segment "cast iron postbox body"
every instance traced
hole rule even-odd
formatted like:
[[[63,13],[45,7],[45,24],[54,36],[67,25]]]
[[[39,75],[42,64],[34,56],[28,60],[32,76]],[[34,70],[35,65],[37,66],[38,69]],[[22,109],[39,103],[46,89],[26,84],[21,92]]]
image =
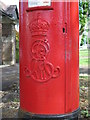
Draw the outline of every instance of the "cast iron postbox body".
[[[78,116],[77,115],[77,114],[79,110],[79,19],[78,2],[51,2],[51,0],[41,0],[42,2],[34,0],[27,0],[27,2],[23,1],[20,2],[20,109],[26,112],[30,113],[31,118],[32,117],[39,117],[43,118],[43,117],[47,118],[60,117],[68,117],[74,115]]]

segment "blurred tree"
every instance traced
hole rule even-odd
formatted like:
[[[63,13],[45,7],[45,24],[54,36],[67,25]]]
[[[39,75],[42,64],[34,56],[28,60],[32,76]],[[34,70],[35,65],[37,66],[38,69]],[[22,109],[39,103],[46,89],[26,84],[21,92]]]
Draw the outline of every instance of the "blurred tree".
[[[84,35],[84,31],[86,31],[87,27],[88,16],[89,12],[89,4],[88,0],[80,0],[79,3],[79,25],[80,23],[79,28],[79,33],[81,37],[80,36],[81,41],[80,39],[80,44],[81,46],[86,43],[87,43],[86,39],[88,38]],[[87,30],[87,32],[88,32],[88,31]],[[85,43],[85,41],[86,41],[86,42]]]
[[[84,28],[87,20],[88,12],[88,1],[86,1],[80,0],[79,3],[79,17],[80,29],[80,33],[81,35],[84,31]]]

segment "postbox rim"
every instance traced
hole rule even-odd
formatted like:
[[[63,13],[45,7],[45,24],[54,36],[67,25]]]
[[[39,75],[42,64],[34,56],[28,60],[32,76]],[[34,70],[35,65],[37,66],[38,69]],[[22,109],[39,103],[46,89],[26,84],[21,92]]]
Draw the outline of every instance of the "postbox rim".
[[[36,114],[32,113],[34,114],[21,110],[23,109],[19,109],[19,111],[18,115],[21,115],[18,117],[24,116],[22,117],[29,118],[57,118],[55,119],[59,118],[62,119],[71,118],[69,119],[73,118],[77,118],[80,112],[80,107],[74,111],[70,113],[62,114],[47,114],[49,115],[45,114],[47,115],[43,114]]]

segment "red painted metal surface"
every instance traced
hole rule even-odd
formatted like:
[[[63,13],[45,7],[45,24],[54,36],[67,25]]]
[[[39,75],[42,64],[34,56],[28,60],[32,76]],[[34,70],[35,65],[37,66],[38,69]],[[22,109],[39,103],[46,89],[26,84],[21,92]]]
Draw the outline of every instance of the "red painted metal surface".
[[[79,105],[79,21],[78,2],[54,2],[50,5],[52,6],[44,7],[37,7],[29,8],[28,6],[28,2],[20,2],[20,108],[25,111],[37,114],[63,114],[70,113],[77,109],[78,109]]]

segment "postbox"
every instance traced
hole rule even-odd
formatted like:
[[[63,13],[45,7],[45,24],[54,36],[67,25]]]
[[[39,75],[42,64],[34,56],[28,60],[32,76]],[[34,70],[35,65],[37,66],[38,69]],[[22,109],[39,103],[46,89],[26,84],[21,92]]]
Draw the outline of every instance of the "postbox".
[[[20,110],[19,115],[24,115],[21,117],[29,116],[27,117],[34,118],[71,118],[73,119],[78,117],[79,109],[79,15],[78,2],[69,2],[46,0],[21,0],[20,3]]]

